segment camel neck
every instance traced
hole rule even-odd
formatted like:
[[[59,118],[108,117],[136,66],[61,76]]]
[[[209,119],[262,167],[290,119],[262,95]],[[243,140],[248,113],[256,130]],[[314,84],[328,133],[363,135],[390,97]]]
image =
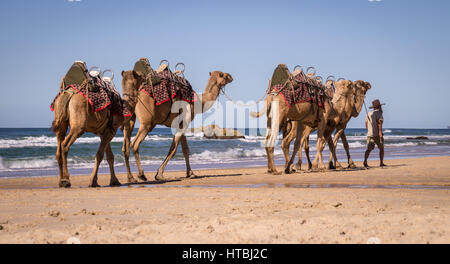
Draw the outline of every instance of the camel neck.
[[[137,103],[139,99],[138,98],[138,93],[136,93],[133,95],[129,94],[128,93],[126,97],[124,93],[123,100],[124,102],[126,107],[133,113],[134,113]],[[141,87],[141,83],[138,83],[137,87]],[[139,90],[139,88],[135,89],[138,90]]]
[[[204,92],[201,96],[201,99],[203,112],[205,112],[210,109],[216,100],[219,95],[221,86],[220,88],[214,79],[213,81],[212,78],[210,78]]]

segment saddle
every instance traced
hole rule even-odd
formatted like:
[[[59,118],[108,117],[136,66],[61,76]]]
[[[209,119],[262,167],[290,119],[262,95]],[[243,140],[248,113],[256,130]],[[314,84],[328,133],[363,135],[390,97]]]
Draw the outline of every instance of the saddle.
[[[185,65],[182,63],[178,63],[175,67],[175,73],[170,70],[169,64],[166,60],[162,60],[159,67],[156,71],[156,73],[160,81],[159,83],[151,85],[145,84],[140,90],[144,92],[149,96],[155,99],[155,105],[160,105],[168,101],[176,99],[179,100],[183,100],[190,103],[197,101],[197,96],[195,92],[189,82],[184,76],[184,72],[185,68],[177,70],[178,65]]]
[[[311,74],[305,74],[302,69],[297,70],[298,65],[294,70],[294,73],[291,73],[285,64],[279,64],[274,71],[270,83],[268,93],[274,93],[282,95],[288,107],[298,103],[303,103],[307,102],[317,104],[320,108],[325,108],[325,101],[326,97],[325,92],[325,86],[314,77],[315,73]]]
[[[53,101],[50,108],[53,112],[54,108],[54,101],[63,93],[78,93],[85,97],[89,102],[94,112],[97,112],[109,107],[113,114],[125,116],[131,116],[131,112],[126,107],[118,92],[116,90],[112,81],[114,76],[111,70],[104,70],[102,74],[98,67],[92,67],[90,71],[88,71],[85,63],[81,61],[76,61],[63,78],[60,87],[60,91]],[[112,77],[102,76],[108,71],[112,73]]]
[[[161,80],[155,70],[152,69],[149,62],[147,58],[141,58],[140,60],[136,62],[133,70],[141,74],[145,79],[145,83],[149,85],[155,85],[160,84]]]

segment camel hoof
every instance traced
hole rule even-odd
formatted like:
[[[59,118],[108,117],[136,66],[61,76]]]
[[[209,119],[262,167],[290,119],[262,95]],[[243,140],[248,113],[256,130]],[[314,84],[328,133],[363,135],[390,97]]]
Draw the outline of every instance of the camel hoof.
[[[328,168],[331,170],[337,169],[336,168],[333,163],[334,162],[329,162],[328,166],[329,164]]]
[[[283,173],[276,171],[278,170],[268,170],[267,173],[269,174],[276,175],[280,175]]]
[[[138,183],[138,180],[133,177],[128,177],[128,183]]]
[[[110,182],[110,186],[113,187],[121,186],[120,180],[119,182],[116,178],[116,180],[114,180]]]
[[[301,171],[302,170],[301,165],[302,164],[297,164],[296,163],[295,168],[297,171]]]
[[[353,162],[349,164],[348,167],[348,168],[352,169],[356,168],[356,166]]]
[[[59,183],[59,187],[62,188],[70,188],[71,186],[70,180],[60,180]]]
[[[88,184],[90,185],[88,187],[92,188],[96,188],[101,187],[96,181],[95,183]]]
[[[296,172],[295,166],[292,164],[288,166],[285,168],[285,174],[291,174]]]
[[[155,176],[155,180],[158,181],[162,181],[166,180],[164,177],[158,174]]]
[[[197,177],[197,175],[194,175],[196,174],[192,171],[191,170],[188,174],[187,172],[187,178],[192,179]]]
[[[144,181],[148,181],[145,175],[141,175],[137,177],[139,178],[137,179],[141,179],[139,180],[146,182]]]

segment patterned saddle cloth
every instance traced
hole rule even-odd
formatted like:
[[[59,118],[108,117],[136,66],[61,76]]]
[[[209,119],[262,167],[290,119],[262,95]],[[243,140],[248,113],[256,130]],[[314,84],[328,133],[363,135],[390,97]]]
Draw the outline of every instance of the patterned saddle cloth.
[[[311,84],[311,82],[307,80],[303,74],[298,74],[293,77],[293,89],[284,84],[279,83],[271,86],[268,92],[269,94],[273,92],[281,94],[289,108],[296,103],[312,103],[316,104],[323,109],[325,108],[325,102],[326,98],[324,86],[318,86]]]
[[[51,111],[54,111],[54,102],[62,93],[67,92],[71,92],[78,93],[85,97],[89,102],[94,112],[97,112],[107,108],[109,108],[112,114],[121,116],[128,117],[132,115],[131,111],[126,107],[120,95],[114,88],[111,84],[104,81],[99,78],[93,78],[94,86],[97,88],[95,92],[89,91],[88,85],[82,85],[80,86],[72,84],[66,87],[56,96],[51,105]],[[70,90],[72,87],[73,91]]]
[[[148,84],[144,84],[141,90],[151,97],[155,99],[155,105],[160,105],[168,101],[173,100],[182,100],[191,103],[197,101],[197,96],[195,92],[190,84],[188,80],[177,74],[172,73],[169,68],[167,68],[158,73],[158,77],[160,78],[161,82],[157,84],[152,86]]]

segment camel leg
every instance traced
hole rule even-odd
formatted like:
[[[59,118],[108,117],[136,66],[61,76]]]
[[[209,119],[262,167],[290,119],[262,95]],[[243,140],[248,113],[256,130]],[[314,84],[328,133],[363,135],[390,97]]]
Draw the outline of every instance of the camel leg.
[[[302,148],[303,146],[305,153],[306,158],[307,156],[308,164],[308,170],[310,170],[312,166],[309,154],[309,136],[313,130],[314,129],[309,126],[303,126],[303,130],[302,139],[300,144],[299,153],[299,159],[297,165],[300,171],[301,169],[302,161],[301,156],[302,158],[301,151],[302,153]]]
[[[297,126],[295,125],[291,125],[291,128],[289,132],[283,138],[281,146],[282,148],[285,159],[285,167],[287,168],[290,158],[289,154],[289,150],[290,144],[294,139],[296,136],[297,130]]]
[[[78,127],[71,127],[69,134],[65,138],[61,145],[60,150],[63,168],[63,173],[61,178],[60,176],[59,187],[63,187],[68,188],[71,186],[69,172],[68,173],[67,162],[67,158],[69,150],[71,146],[76,140],[79,137],[84,133],[84,130]]]
[[[181,138],[184,136],[180,133],[176,133],[173,139],[173,141],[169,150],[168,154],[162,164],[158,169],[157,173],[155,176],[155,180],[162,181],[160,180],[165,180],[164,175],[163,177],[164,170],[166,166],[170,160],[176,153],[178,145],[181,140]]]
[[[306,158],[307,156],[308,164],[308,170],[311,170],[312,168],[312,163],[310,158],[309,147],[309,137],[308,135],[305,139],[304,147],[305,153]]]
[[[137,181],[133,176],[132,172],[131,171],[129,160],[130,154],[130,141],[133,129],[134,129],[135,121],[136,117],[134,114],[133,116],[129,122],[124,125],[124,132],[123,130],[124,136],[124,140],[123,144],[122,151],[124,155],[125,163],[127,171],[128,184],[129,183],[137,183]]]
[[[147,179],[145,176],[140,160],[139,149],[140,145],[147,135],[154,127],[156,125],[148,126],[150,125],[141,124],[140,126],[137,134],[133,140],[131,144],[131,148],[135,157],[136,162],[138,169],[138,178],[142,180],[143,181],[147,181]]]
[[[298,160],[296,166],[296,170],[301,171],[302,169],[302,149],[304,145],[304,141],[305,142],[303,137],[302,137],[298,151],[298,156],[299,154]]]
[[[319,124],[318,130],[317,141],[316,148],[317,146],[317,152],[314,160],[312,164],[312,169],[315,170],[320,169],[318,170],[323,170],[325,167],[323,163],[322,152],[324,148],[325,144],[327,140],[326,135],[326,124],[324,120],[320,120],[322,121]]]
[[[348,168],[356,168],[356,166],[352,159],[351,158],[349,148],[349,146],[345,133],[342,133],[341,138],[343,144],[347,155],[348,161]]]
[[[106,148],[106,155],[108,164],[110,168],[110,186],[120,186],[121,184],[119,180],[117,178],[115,174],[114,167],[114,155],[112,151],[110,143],[109,142]]]
[[[268,113],[267,124],[267,128],[266,137],[264,142],[267,155],[268,163],[268,173],[276,175],[281,175],[281,173],[277,171],[276,167],[274,165],[274,148],[276,140],[282,128],[279,124],[284,124],[286,121],[287,112],[279,107],[280,101],[273,101],[271,104],[270,113]]]
[[[101,140],[100,145],[96,154],[94,168],[90,177],[90,182],[89,187],[101,187],[98,183],[98,169],[100,164],[104,157],[105,151],[105,150],[109,144],[113,137],[112,133],[107,132],[107,134],[103,135],[101,135]]]
[[[64,126],[60,126],[60,130],[56,131],[57,143],[56,159],[57,161],[59,170],[60,182],[60,187],[70,187],[70,183],[70,181],[65,183],[67,184],[68,182],[69,186],[65,186],[62,182],[64,174],[63,156],[62,153],[63,152],[62,148],[62,144],[66,135],[68,127],[68,125],[64,123]]]
[[[288,174],[292,172],[291,167],[295,159],[296,153],[300,150],[303,132],[302,126],[297,126],[297,128],[295,132],[296,134],[293,153],[286,167],[285,168],[285,173]]]
[[[181,138],[181,143],[182,149],[186,164],[186,168],[187,178],[195,178],[196,176],[192,170],[190,164],[189,157],[190,153],[189,148],[187,142],[186,136],[183,134]]]
[[[333,156],[334,164],[337,166],[333,166],[333,163],[331,159],[329,162],[329,169],[338,169],[342,168],[341,164],[338,162],[337,158],[335,145],[331,137],[331,134],[330,134],[327,139],[327,140],[331,155],[332,158]]]
[[[331,138],[331,133],[330,136],[327,140],[330,148],[330,151],[329,168],[330,169],[342,168],[341,164],[337,161],[337,157],[335,154],[336,149],[338,140],[344,131],[344,129],[338,129],[335,134],[333,140]],[[331,150],[331,145],[332,145],[334,149],[334,154]],[[333,163],[334,160],[334,164]]]

